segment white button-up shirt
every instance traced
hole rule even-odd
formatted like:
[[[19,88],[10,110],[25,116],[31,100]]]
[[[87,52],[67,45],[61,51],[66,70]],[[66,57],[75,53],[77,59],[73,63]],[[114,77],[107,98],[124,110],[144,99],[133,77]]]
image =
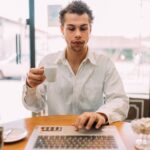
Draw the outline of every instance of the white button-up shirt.
[[[114,65],[110,59],[102,54],[98,54],[89,50],[86,57],[82,62],[79,67],[76,76],[73,72],[65,56],[65,52],[61,52],[54,54],[50,54],[43,58],[39,66],[48,66],[52,64],[57,64],[57,74],[56,81],[48,83],[46,80],[40,85],[36,88],[31,88],[24,85],[23,98],[23,103],[26,108],[34,112],[38,112],[42,110],[47,106],[49,115],[60,114],[80,114],[84,112],[100,112],[106,114],[108,118],[109,123],[116,121],[120,121],[126,118],[128,112],[129,106],[129,100],[124,91],[122,82],[118,73]]]

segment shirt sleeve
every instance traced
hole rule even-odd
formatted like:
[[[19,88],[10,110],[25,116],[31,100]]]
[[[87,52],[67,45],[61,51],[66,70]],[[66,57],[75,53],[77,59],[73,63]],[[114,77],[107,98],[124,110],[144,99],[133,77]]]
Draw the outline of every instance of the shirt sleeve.
[[[45,108],[46,104],[46,95],[45,97],[46,93],[45,95],[46,91],[46,87],[45,86],[47,85],[42,84],[36,88],[30,88],[29,86],[25,85],[24,84],[22,98],[23,104],[27,109],[32,111],[33,112],[39,112]]]
[[[121,121],[125,119],[127,117],[129,108],[129,100],[125,93],[123,86],[122,80],[121,79],[115,67],[115,66],[111,60],[108,60],[108,62],[106,68],[104,84],[104,90],[105,100],[105,104],[100,107],[97,111],[97,112],[101,112],[105,114],[107,116],[109,124],[110,123],[117,121]]]

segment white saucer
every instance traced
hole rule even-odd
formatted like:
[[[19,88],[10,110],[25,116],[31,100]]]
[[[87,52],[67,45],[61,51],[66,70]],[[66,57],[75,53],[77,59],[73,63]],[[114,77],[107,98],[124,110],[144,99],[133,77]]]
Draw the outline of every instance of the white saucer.
[[[4,131],[4,143],[10,143],[19,141],[23,139],[27,136],[27,130],[26,129],[16,128],[12,128],[10,129],[6,129],[8,130]]]

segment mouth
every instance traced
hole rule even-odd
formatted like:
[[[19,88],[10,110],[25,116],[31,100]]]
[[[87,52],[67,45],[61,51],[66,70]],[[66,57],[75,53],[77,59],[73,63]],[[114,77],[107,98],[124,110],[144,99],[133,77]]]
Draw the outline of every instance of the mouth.
[[[82,41],[74,41],[70,43],[73,43],[71,44],[80,45],[85,43]]]

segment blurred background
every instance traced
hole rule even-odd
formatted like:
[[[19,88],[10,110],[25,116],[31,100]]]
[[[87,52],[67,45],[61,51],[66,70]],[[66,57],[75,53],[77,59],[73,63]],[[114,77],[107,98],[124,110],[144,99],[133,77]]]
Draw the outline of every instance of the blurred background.
[[[124,84],[125,90],[130,98],[130,113],[134,119],[144,116],[150,116],[149,108],[150,94],[150,18],[150,0],[83,0],[88,4],[93,11],[94,17],[95,17],[90,41],[89,42],[90,49],[109,56],[114,62],[119,72]],[[29,22],[29,8],[32,0],[0,0],[0,122],[2,123],[26,117],[30,117],[32,113],[24,108],[22,104],[22,88],[25,81],[26,74],[31,65],[30,37]],[[60,9],[70,2],[70,0],[35,0],[35,3],[33,11],[35,15],[35,66],[37,66],[42,57],[47,54],[63,50],[65,46],[65,42],[61,34],[59,27],[58,14]]]

